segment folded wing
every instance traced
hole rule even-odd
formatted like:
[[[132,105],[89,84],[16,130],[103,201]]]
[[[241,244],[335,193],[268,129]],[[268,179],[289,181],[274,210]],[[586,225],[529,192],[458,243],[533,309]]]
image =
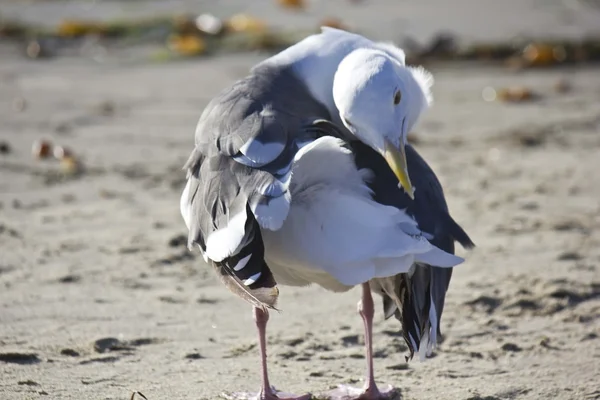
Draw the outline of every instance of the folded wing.
[[[325,108],[311,98],[303,84],[289,71],[270,67],[254,68],[249,76],[237,82],[210,102],[200,118],[196,132],[195,147],[184,167],[187,171],[188,181],[181,199],[181,213],[189,229],[188,246],[198,245],[207,261],[212,263],[230,289],[256,306],[273,307],[277,298],[276,284],[265,261],[261,229],[278,230],[288,215],[291,199],[289,188],[293,159],[300,147],[314,139],[319,133],[310,128],[312,120],[329,116]]]
[[[420,230],[427,233],[430,244],[448,253],[455,253],[454,242],[457,241],[466,248],[473,248],[474,244],[466,233],[450,216],[442,188],[435,174],[424,160],[410,144],[405,147],[409,174],[416,189],[414,202],[397,185],[397,180],[383,159],[370,148],[361,143],[353,142],[352,146],[358,167],[374,170],[374,176],[369,185],[374,193],[374,199],[380,203],[406,210],[407,214],[415,218]],[[373,286],[383,294],[384,311],[387,319],[394,315],[402,322],[404,336],[412,355],[414,351],[420,351],[422,358],[436,344],[440,329],[440,322],[446,294],[452,274],[452,269],[435,267],[435,260],[422,258],[416,261],[417,265],[412,272],[383,279],[375,279]]]

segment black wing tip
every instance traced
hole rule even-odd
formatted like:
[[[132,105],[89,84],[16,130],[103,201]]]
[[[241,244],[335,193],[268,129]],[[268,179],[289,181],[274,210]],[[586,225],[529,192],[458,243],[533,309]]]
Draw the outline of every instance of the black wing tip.
[[[476,246],[474,242],[471,239],[466,233],[465,231],[461,229],[460,233],[453,235],[455,240],[459,242],[463,248],[467,250],[471,250],[475,248]]]
[[[447,213],[445,213],[447,227],[453,239],[460,243],[463,248],[470,250],[476,247],[475,243],[472,240],[462,227]]]
[[[265,311],[269,309],[277,310],[276,306],[279,294],[279,290],[275,281],[272,276],[270,270],[265,271],[268,276],[260,285],[252,285],[252,287],[246,286],[225,263],[219,263],[211,261],[213,268],[217,271],[218,275],[222,282],[231,292],[252,305]]]

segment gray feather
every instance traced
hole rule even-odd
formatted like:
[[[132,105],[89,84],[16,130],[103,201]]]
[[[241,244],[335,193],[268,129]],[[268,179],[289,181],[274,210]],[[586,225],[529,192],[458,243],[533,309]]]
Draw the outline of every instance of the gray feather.
[[[264,249],[260,232],[260,228],[275,229],[286,218],[289,199],[289,186],[293,159],[301,145],[317,138],[320,133],[311,126],[314,120],[330,118],[327,109],[312,97],[303,83],[288,69],[265,65],[253,69],[250,74],[222,92],[207,105],[198,122],[195,139],[195,147],[185,165],[190,187],[187,201],[191,211],[188,242],[190,248],[197,244],[206,253],[207,238],[214,232],[227,227],[233,217],[248,210],[243,235],[236,249],[224,259],[213,263],[229,289],[255,305],[263,303],[269,307],[274,306],[277,292],[272,274],[264,261]],[[235,264],[250,256],[241,270],[235,270]],[[248,279],[258,276],[258,280]]]

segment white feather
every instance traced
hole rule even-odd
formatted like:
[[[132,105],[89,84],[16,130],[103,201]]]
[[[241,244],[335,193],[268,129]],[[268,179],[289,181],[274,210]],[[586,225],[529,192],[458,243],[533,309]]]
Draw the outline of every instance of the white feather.
[[[427,354],[429,356],[437,345],[437,332],[439,323],[434,301],[431,296],[431,303],[429,313],[429,319],[431,327],[431,333],[429,339],[429,344]]]
[[[312,95],[332,112],[332,118],[334,122],[341,123],[334,100],[331,86],[338,66],[343,59],[354,50],[363,48],[382,50],[398,61],[401,65],[405,64],[404,51],[390,43],[377,43],[361,35],[330,27],[321,27],[321,33],[312,35],[263,62],[273,65],[291,65],[296,73],[304,82]]]
[[[190,226],[190,214],[191,204],[189,201],[189,195],[190,187],[191,183],[189,179],[188,179],[187,183],[184,189],[180,199],[180,211],[185,223],[188,230]]]
[[[421,66],[415,67],[409,67],[409,70],[418,84],[424,95],[428,106],[433,105],[433,100],[432,87],[434,83],[434,78],[431,73]]]
[[[461,263],[465,260],[460,257],[446,252],[432,245],[429,250],[429,251],[415,255],[415,260],[418,262],[434,266],[441,267],[452,267]]]
[[[373,201],[369,191],[354,165],[351,153],[340,145],[340,140],[324,136],[305,148],[298,156],[294,166],[291,186],[292,204],[287,218],[278,232],[263,231],[267,261],[272,264],[294,270],[306,279],[333,290],[339,290],[339,286],[353,286],[367,281],[375,277],[383,277],[408,272],[416,258],[422,256],[434,261],[432,265],[441,266],[455,266],[463,260],[433,247],[424,237],[406,233],[405,228],[410,225],[412,231],[417,223],[404,212],[393,207],[385,206]]]
[[[245,267],[249,261],[252,256],[252,253],[239,260],[238,262],[233,269],[235,270],[233,271],[239,271]]]
[[[274,141],[264,143],[255,138],[251,138],[238,150],[257,165],[264,165],[271,162],[277,158],[285,148],[285,143]]]
[[[427,353],[429,346],[429,330],[430,328],[428,323],[427,326],[424,332],[420,342],[420,345],[418,350],[420,361],[425,361]]]
[[[405,52],[399,48],[391,42],[375,42],[375,47],[379,49],[384,51],[399,62],[401,65],[405,65]]]
[[[282,196],[272,199],[266,204],[255,203],[250,205],[252,211],[257,221],[261,227],[271,231],[276,231],[280,229],[289,213],[291,197],[289,192],[285,192]]]
[[[243,281],[244,285],[249,286],[256,282],[260,277],[261,276],[261,272],[259,272],[253,275],[249,278]]]
[[[180,199],[180,211],[185,223],[188,230],[190,226],[191,213],[190,215],[191,209],[191,204],[189,201],[189,194],[191,182],[188,178],[188,182],[187,182]],[[209,260],[206,254],[202,249],[200,245],[197,245],[204,260],[207,264]]]
[[[245,208],[241,212],[230,218],[228,224],[224,227],[213,232],[206,238],[206,256],[210,259],[216,262],[219,262],[233,254],[240,245],[245,235],[245,225],[247,217]]]

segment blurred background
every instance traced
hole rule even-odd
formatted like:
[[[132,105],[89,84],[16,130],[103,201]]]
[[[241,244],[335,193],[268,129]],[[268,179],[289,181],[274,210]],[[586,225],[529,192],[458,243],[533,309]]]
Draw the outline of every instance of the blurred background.
[[[409,139],[432,166],[444,187],[451,212],[478,245],[474,251],[456,250],[468,260],[455,270],[442,320],[443,342],[428,362],[405,362],[406,349],[397,322],[376,316],[375,343],[377,378],[401,387],[405,399],[600,399],[597,382],[600,375],[600,88],[600,3],[595,0],[421,0],[311,0],[201,1],[197,0],[0,0],[0,399],[125,399],[136,389],[151,399],[215,398],[224,391],[258,389],[258,353],[250,307],[227,291],[199,255],[186,249],[186,230],[178,210],[185,177],[182,167],[192,149],[195,125],[207,101],[263,59],[328,25],[353,31],[375,40],[392,41],[406,51],[408,64],[422,65],[435,75],[434,103]],[[337,383],[361,383],[364,367],[362,324],[355,312],[356,289],[339,296],[316,288],[281,288],[280,313],[274,313],[268,326],[271,379],[275,387],[298,392],[324,390]]]

